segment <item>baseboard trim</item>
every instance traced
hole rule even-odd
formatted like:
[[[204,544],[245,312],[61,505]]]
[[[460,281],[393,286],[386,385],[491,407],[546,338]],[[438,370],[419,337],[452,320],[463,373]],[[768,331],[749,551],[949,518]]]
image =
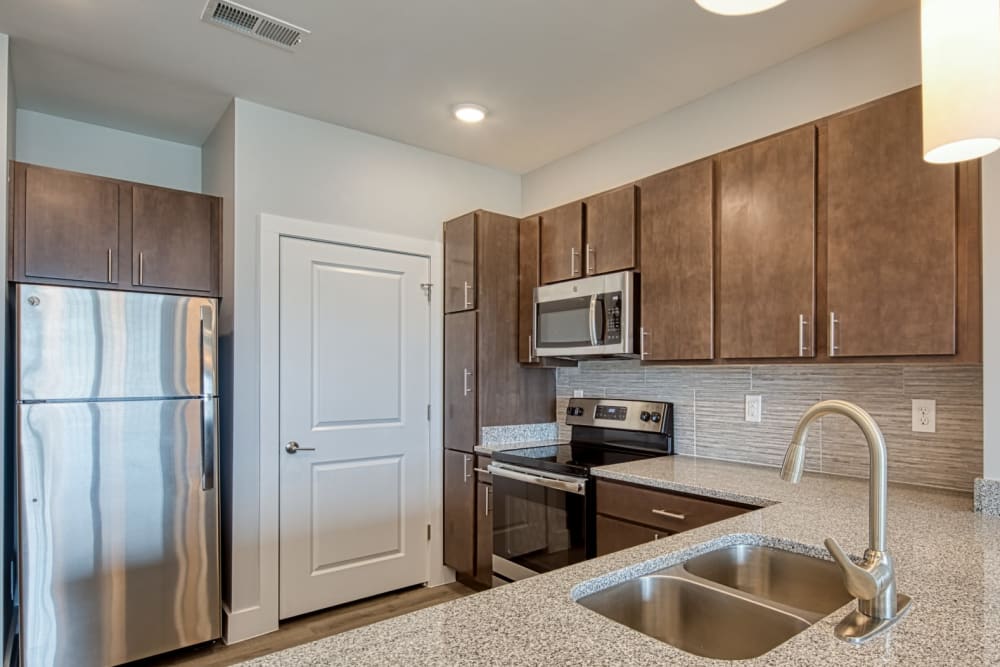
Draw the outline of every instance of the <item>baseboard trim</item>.
[[[264,612],[263,608],[259,606],[243,609],[234,612],[223,606],[223,642],[228,645],[237,643],[270,633],[278,630],[277,619]]]

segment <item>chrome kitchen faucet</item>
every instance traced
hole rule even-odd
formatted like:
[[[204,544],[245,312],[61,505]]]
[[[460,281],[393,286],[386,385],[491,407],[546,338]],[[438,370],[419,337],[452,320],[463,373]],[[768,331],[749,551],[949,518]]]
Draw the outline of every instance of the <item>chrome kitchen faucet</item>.
[[[842,620],[835,629],[836,637],[852,643],[863,643],[890,627],[909,610],[911,598],[897,593],[893,561],[886,547],[887,489],[887,450],[882,432],[870,414],[856,404],[838,400],[829,400],[816,403],[804,413],[796,427],[793,438],[785,455],[781,470],[781,478],[796,484],[801,480],[805,457],[805,444],[810,426],[815,420],[827,415],[842,415],[854,421],[865,435],[870,455],[869,504],[869,546],[860,565],[853,563],[833,537],[825,539],[825,545],[843,572],[846,588],[858,601],[858,608]]]

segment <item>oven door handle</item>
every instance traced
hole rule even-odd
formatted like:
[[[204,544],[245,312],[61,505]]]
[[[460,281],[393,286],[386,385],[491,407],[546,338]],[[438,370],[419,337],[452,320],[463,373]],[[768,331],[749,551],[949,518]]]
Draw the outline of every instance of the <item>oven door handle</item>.
[[[553,489],[578,495],[585,495],[585,483],[581,481],[576,482],[566,481],[518,472],[492,464],[486,468],[492,475]]]
[[[596,294],[591,296],[589,308],[589,327],[590,343],[592,346],[596,346],[600,344],[598,337],[597,326],[597,317],[598,313],[597,309],[599,298]]]

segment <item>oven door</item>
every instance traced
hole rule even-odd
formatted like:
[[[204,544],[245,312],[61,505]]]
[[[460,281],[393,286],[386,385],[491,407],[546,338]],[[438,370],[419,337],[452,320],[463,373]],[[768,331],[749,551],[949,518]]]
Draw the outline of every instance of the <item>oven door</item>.
[[[549,571],[585,560],[588,556],[588,518],[587,479],[551,474],[503,463],[493,463],[488,467],[492,475],[494,505],[493,528],[493,572],[502,578],[513,581]]]

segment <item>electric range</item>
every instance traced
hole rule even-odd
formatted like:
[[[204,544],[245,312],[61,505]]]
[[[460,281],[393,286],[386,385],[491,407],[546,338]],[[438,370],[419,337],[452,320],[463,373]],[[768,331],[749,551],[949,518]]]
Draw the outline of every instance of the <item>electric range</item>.
[[[568,442],[493,452],[490,468],[493,484],[493,568],[496,576],[507,581],[518,580],[594,557],[596,550],[595,536],[596,508],[591,468],[653,457],[673,454],[673,404],[662,402],[619,399],[572,398],[566,410],[565,423],[573,428]]]

